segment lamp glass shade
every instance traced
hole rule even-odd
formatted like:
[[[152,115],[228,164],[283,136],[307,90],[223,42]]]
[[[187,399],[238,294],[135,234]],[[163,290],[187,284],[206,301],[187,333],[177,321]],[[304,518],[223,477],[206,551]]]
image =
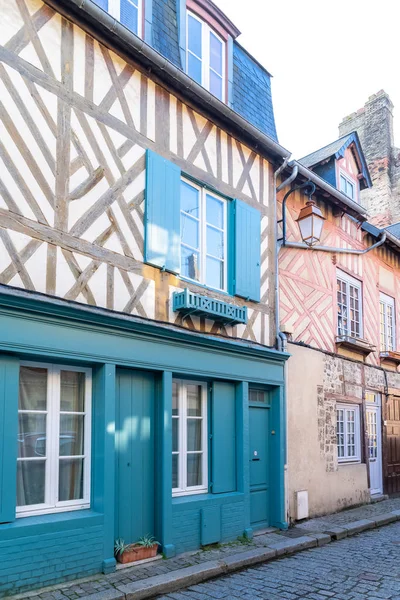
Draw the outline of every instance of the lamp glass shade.
[[[303,242],[310,246],[312,246],[319,242],[321,238],[322,230],[325,218],[320,210],[313,201],[309,201],[301,210],[297,220]]]

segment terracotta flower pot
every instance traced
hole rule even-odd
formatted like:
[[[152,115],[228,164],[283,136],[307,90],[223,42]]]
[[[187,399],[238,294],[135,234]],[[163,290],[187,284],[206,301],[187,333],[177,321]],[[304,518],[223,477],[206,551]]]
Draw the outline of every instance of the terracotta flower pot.
[[[157,543],[150,547],[145,547],[138,545],[134,544],[130,546],[128,550],[126,550],[122,553],[118,553],[116,556],[118,563],[125,564],[154,557],[156,556],[158,548],[158,544]]]

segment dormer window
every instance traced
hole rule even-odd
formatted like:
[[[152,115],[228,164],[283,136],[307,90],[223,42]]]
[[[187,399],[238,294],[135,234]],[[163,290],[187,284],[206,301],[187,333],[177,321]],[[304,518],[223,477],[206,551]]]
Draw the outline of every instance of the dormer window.
[[[356,200],[356,184],[355,182],[351,180],[341,172],[340,175],[340,191],[353,200]]]
[[[226,92],[225,77],[225,43],[219,35],[205,22],[198,17],[194,13],[187,11],[187,59],[186,70],[187,74],[221,100],[225,101]]]
[[[131,31],[142,38],[142,8],[143,0],[95,0],[96,4],[97,4]]]

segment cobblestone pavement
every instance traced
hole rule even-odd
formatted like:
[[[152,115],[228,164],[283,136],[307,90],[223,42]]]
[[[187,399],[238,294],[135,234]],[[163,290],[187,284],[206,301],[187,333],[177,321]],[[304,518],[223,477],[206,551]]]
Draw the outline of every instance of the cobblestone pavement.
[[[273,543],[282,541],[282,537],[297,537],[308,533],[323,531],[333,526],[340,526],[350,522],[386,513],[392,510],[400,510],[400,497],[345,511],[324,517],[309,520],[286,531],[277,531],[255,536],[252,540],[245,543],[237,541],[214,548],[179,555],[175,558],[134,566],[106,575],[100,574],[84,580],[55,585],[45,590],[34,590],[30,593],[23,594],[24,600],[76,600],[82,597],[99,592],[105,592],[113,589],[117,586],[122,585],[156,576],[213,560],[222,560],[227,557],[259,547],[267,547]],[[400,545],[398,548],[400,564]],[[192,600],[197,600],[194,595]]]
[[[348,523],[362,519],[366,519],[395,510],[400,510],[400,498],[392,498],[380,502],[376,502],[372,504],[366,505],[325,516],[312,519],[296,525],[296,529],[300,528],[304,530],[316,532],[326,530],[330,527],[335,526],[342,526]]]
[[[336,543],[313,549],[254,568],[249,569],[177,592],[158,597],[158,600],[209,600],[213,599],[268,600],[327,600],[331,599],[336,600],[400,600],[400,522],[342,540]]]

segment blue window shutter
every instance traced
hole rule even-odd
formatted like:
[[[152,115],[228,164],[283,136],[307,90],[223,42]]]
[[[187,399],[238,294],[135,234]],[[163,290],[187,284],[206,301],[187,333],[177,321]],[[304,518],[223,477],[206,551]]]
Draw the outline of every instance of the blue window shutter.
[[[18,425],[19,361],[12,357],[0,356],[0,523],[10,522],[15,520],[16,502],[17,445]]]
[[[211,445],[211,477],[213,485],[211,489],[212,493],[228,493],[236,490],[236,414],[235,385],[230,383],[218,382],[214,382],[212,394],[211,428],[212,432]]]
[[[179,167],[151,151],[147,149],[146,164],[145,237],[145,262],[174,273],[180,273],[180,199],[181,171]]]
[[[260,301],[260,282],[261,242],[261,213],[256,209],[239,200],[234,201],[235,226],[234,243],[235,257],[234,280],[234,294],[258,302]]]

